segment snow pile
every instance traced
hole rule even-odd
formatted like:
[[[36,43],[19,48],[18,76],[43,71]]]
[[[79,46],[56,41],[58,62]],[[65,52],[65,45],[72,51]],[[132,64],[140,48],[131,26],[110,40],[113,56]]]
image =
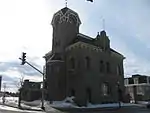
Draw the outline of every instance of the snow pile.
[[[51,103],[50,106],[55,107],[64,108],[65,107],[70,108],[74,107],[72,108],[76,107],[77,107],[77,106],[74,101],[73,99],[74,99],[73,95],[72,97],[66,97],[64,100],[60,101],[53,101],[52,105]]]
[[[24,108],[32,109],[36,109],[41,110],[41,100],[38,100],[30,102],[25,101],[21,101],[21,106]],[[15,107],[18,107],[18,97],[5,97],[5,104],[8,105]],[[0,103],[4,102],[2,101],[2,97],[0,97]]]
[[[85,108],[83,109],[99,108],[118,108],[119,107],[119,103],[115,103],[101,104],[94,104],[87,102],[87,105],[85,106],[80,107],[76,105],[74,101],[73,102],[74,98],[75,97],[68,97],[62,101],[55,101],[51,104],[48,105],[55,108],[65,108],[63,109],[68,108],[77,108],[78,109],[83,108],[81,109]],[[137,106],[137,104],[125,103],[120,103],[121,105],[121,107],[128,107]]]
[[[5,97],[5,104],[12,105],[16,107],[18,106],[18,97]],[[0,103],[3,103],[3,99],[2,98],[4,97],[0,97]]]
[[[37,100],[28,102],[29,101],[23,101],[22,99],[21,103],[25,104],[23,105],[34,106],[40,106],[41,104],[41,100]]]

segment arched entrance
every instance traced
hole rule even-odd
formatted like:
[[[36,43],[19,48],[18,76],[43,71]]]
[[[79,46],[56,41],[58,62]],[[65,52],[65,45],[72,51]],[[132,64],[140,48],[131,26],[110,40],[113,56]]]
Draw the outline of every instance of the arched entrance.
[[[90,104],[92,102],[92,98],[91,89],[89,88],[86,89],[87,100]]]

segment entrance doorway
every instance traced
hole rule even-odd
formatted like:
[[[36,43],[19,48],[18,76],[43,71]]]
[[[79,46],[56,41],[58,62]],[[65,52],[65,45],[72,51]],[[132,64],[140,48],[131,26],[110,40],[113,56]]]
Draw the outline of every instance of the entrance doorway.
[[[90,88],[87,88],[86,92],[87,96],[87,100],[90,104],[92,101],[91,97],[92,99],[91,89]]]

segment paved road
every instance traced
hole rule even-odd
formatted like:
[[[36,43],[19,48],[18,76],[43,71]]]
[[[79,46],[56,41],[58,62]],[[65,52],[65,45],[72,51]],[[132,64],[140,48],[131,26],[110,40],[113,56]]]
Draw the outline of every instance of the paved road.
[[[95,111],[81,112],[73,111],[75,112],[64,112],[53,109],[50,111],[46,113],[150,113],[150,109],[144,108],[140,107],[142,108],[132,107],[134,108],[125,108],[112,110],[100,111]],[[46,112],[34,111],[28,111],[16,110],[4,109],[0,108],[0,113],[44,113]]]
[[[76,112],[78,111],[74,112],[76,111],[72,112],[63,112],[56,110],[49,111],[48,113],[150,113],[150,109],[144,108],[140,108],[134,107],[136,108],[132,107],[134,108],[125,108],[112,110],[100,111],[96,111],[82,112]]]

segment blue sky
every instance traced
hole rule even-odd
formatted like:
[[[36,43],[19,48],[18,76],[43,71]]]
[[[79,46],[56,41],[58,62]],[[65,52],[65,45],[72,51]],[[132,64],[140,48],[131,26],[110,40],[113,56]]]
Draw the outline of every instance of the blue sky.
[[[52,42],[52,29],[51,22],[53,14],[65,6],[65,0],[0,0],[0,36],[1,40],[0,49],[0,73],[3,77],[3,83],[6,83],[7,90],[12,91],[17,89],[16,84],[22,74],[26,79],[40,81],[42,80],[42,76],[31,68],[26,65],[21,67],[18,57],[20,57],[22,51],[26,52],[28,61],[35,65],[42,70],[44,63],[45,63],[43,57],[47,52],[51,50]],[[149,34],[150,26],[150,1],[148,0],[96,0],[92,3],[85,0],[68,0],[68,7],[77,12],[79,15],[82,23],[80,27],[80,32],[95,38],[99,31],[103,30],[103,24],[102,20],[105,19],[105,29],[110,39],[111,43],[111,47],[123,54],[126,58],[124,61],[124,65],[125,77],[130,76],[137,73],[145,75],[149,75],[150,71],[150,47],[149,43],[150,39],[150,32]]]

